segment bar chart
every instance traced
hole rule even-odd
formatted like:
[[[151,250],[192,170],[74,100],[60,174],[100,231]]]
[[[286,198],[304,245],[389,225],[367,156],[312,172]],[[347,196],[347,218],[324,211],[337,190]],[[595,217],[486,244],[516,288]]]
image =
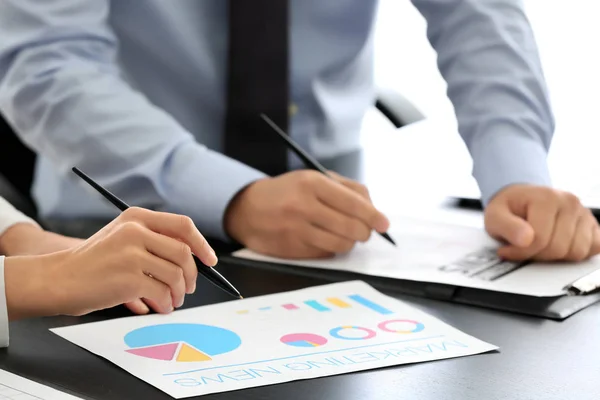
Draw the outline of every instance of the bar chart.
[[[295,312],[302,310],[307,310],[320,313],[332,312],[341,309],[350,309],[358,307],[364,308],[381,315],[388,315],[394,313],[382,305],[376,303],[361,295],[357,294],[353,294],[343,297],[328,297],[324,299],[308,299],[301,302],[293,303],[287,303],[279,305],[264,305],[253,310],[247,309],[236,310],[236,313],[241,315],[253,312],[260,312],[280,310]]]

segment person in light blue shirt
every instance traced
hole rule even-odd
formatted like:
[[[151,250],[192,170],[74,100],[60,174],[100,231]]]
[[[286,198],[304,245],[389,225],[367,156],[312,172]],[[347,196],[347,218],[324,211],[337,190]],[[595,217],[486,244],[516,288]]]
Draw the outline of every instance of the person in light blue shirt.
[[[293,171],[273,178],[223,154],[227,57],[227,0],[181,0],[174,2],[158,0],[1,0],[0,5],[0,110],[21,139],[39,153],[33,192],[42,217],[49,219],[111,218],[115,210],[71,179],[70,168],[75,165],[130,203],[189,215],[207,236],[236,241],[265,254],[294,258],[327,256],[351,248],[354,243],[368,239],[371,230],[386,231],[390,222],[371,204],[362,185],[340,177],[341,186],[313,172]],[[507,243],[499,253],[509,259],[582,260],[600,251],[600,235],[594,218],[573,195],[552,189],[545,157],[555,128],[534,39],[520,0],[412,0],[428,22],[428,38],[438,54],[438,62],[456,112],[460,132],[474,160],[474,175],[482,192],[488,233]],[[372,35],[377,0],[290,0],[289,25],[290,103],[297,107],[288,127],[291,136],[320,160],[358,150],[361,119],[374,100]]]

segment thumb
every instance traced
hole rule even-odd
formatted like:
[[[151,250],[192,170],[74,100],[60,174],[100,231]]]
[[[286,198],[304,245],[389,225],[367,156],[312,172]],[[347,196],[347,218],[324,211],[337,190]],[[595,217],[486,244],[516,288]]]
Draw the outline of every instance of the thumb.
[[[493,237],[516,247],[525,248],[531,245],[534,239],[535,231],[527,221],[520,217],[514,214],[507,208],[497,208],[487,211],[485,217],[485,224],[487,232]]]

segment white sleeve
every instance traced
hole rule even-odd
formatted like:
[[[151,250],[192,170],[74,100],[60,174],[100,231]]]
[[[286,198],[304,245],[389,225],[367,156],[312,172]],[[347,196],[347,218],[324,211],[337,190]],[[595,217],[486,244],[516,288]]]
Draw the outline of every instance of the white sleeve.
[[[0,348],[8,347],[9,343],[9,332],[8,315],[5,286],[4,263],[5,257],[0,255]],[[35,221],[20,212],[4,199],[0,196],[0,236],[10,227],[18,223],[29,223],[37,225]]]
[[[4,263],[5,257],[0,255],[0,348],[8,347],[9,343],[9,330],[8,315],[6,295],[5,287],[4,268]]]
[[[9,228],[14,224],[26,222],[38,225],[35,221],[25,215],[13,207],[11,204],[1,197],[0,198],[0,236]]]

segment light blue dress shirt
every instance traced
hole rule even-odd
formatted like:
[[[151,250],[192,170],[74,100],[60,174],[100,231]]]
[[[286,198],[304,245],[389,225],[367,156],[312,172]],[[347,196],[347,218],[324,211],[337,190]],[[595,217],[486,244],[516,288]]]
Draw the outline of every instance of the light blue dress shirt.
[[[229,200],[244,186],[264,175],[221,154],[225,107],[227,24],[225,0],[1,0],[0,5],[0,110],[25,142],[42,154],[37,166],[34,194],[43,217],[114,216],[116,210],[69,172],[76,165],[130,204],[149,206],[190,215],[205,234],[225,238],[221,221]],[[428,38],[438,54],[439,67],[448,84],[448,92],[456,111],[459,129],[474,159],[474,173],[486,203],[500,188],[512,183],[550,184],[546,158],[554,127],[534,38],[519,0],[412,0],[428,22]],[[291,101],[299,107],[291,122],[290,134],[319,159],[359,149],[359,132],[363,115],[374,102],[373,71],[373,29],[377,0],[291,0]]]

